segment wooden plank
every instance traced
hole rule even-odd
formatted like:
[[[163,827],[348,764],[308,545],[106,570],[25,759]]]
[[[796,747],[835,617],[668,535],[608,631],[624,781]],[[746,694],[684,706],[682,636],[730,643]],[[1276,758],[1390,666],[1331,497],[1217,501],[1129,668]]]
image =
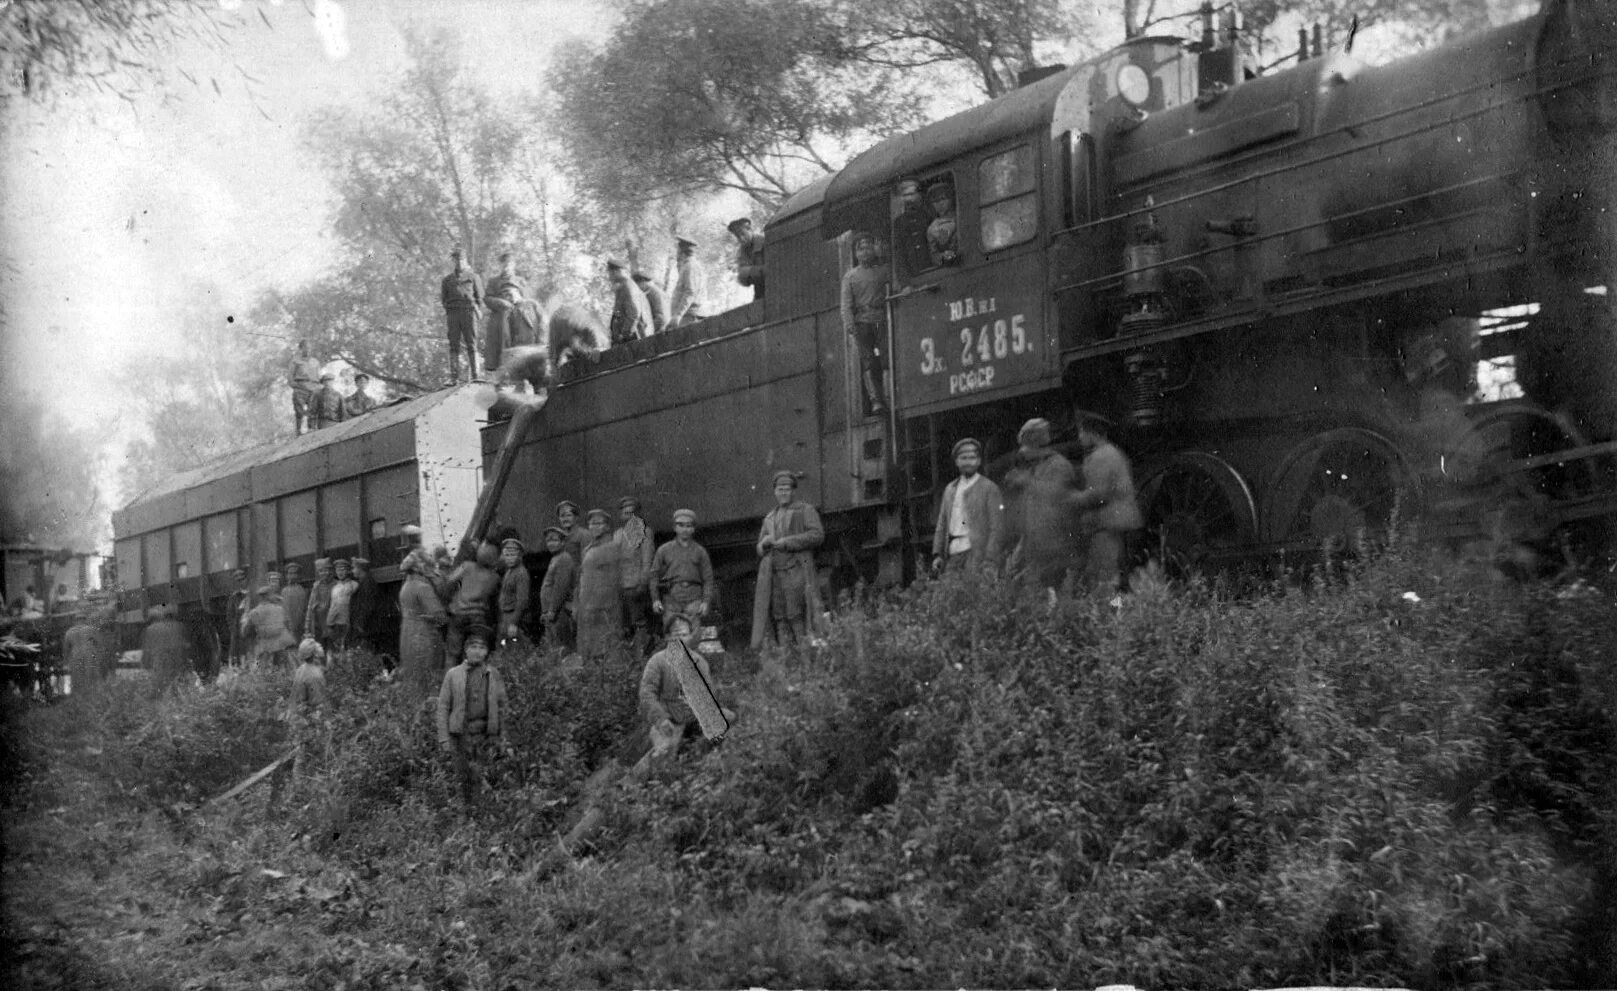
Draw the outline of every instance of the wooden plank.
[[[298,749],[294,748],[232,788],[228,791],[210,800],[206,804],[215,804],[223,802],[245,791],[265,778],[296,755]]]

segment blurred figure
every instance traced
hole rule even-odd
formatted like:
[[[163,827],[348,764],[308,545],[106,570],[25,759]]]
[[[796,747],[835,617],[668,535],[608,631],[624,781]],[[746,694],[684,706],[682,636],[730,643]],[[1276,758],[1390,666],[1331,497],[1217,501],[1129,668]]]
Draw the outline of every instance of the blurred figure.
[[[614,289],[614,306],[609,323],[609,340],[614,346],[630,342],[651,335],[651,317],[649,305],[644,294],[628,275],[625,263],[613,257],[607,261],[608,278]]]
[[[1018,433],[1019,448],[1015,465],[1007,474],[1005,490],[1008,501],[1006,536],[1022,580],[1029,587],[1058,591],[1076,563],[1077,527],[1073,497],[1076,491],[1076,472],[1069,461],[1051,448],[1050,422],[1037,417],[1026,422]]]
[[[151,673],[154,686],[158,691],[193,675],[192,650],[189,635],[185,627],[172,613],[170,607],[156,606],[150,612],[151,620],[142,634],[140,642],[143,664]]]
[[[241,632],[241,623],[250,607],[249,582],[247,570],[238,568],[232,572],[233,589],[226,601],[226,621],[228,628],[228,645],[227,662],[233,666],[239,666],[246,658],[247,648],[246,639]]]
[[[556,307],[549,320],[550,365],[553,373],[559,373],[563,365],[578,362],[599,362],[601,351],[607,344],[607,329],[596,313],[586,307],[564,303]]]
[[[669,324],[669,304],[667,295],[649,276],[642,272],[633,272],[632,279],[645,295],[651,315],[651,334],[657,334],[665,330]]]
[[[316,578],[309,591],[303,632],[304,636],[311,636],[324,645],[327,641],[332,588],[335,583],[334,569],[330,558],[317,558],[314,563]]]
[[[762,299],[765,289],[765,235],[761,232],[754,233],[752,220],[746,216],[732,221],[727,227],[738,243],[735,260],[738,283],[744,287],[751,286],[754,290],[754,299]]]
[[[673,327],[696,322],[705,317],[705,276],[701,265],[695,256],[697,242],[685,236],[679,234],[676,238],[676,265],[677,277],[669,312],[669,326]]]
[[[350,643],[377,653],[382,653],[382,647],[377,638],[380,632],[383,602],[381,588],[370,574],[370,561],[361,557],[354,557],[351,563],[356,586],[350,604]]]
[[[306,638],[299,644],[297,652],[298,665],[293,673],[291,695],[288,708],[288,716],[295,726],[304,721],[318,716],[326,703],[326,683],[324,667],[325,654],[318,642],[311,638]]]
[[[477,379],[477,343],[476,320],[485,303],[483,280],[467,264],[463,249],[457,245],[451,251],[452,271],[441,281],[440,296],[446,316],[450,361],[450,378],[445,386],[454,386],[460,382],[460,357],[463,350],[466,354],[466,382]]]
[[[777,644],[812,645],[821,634],[820,623],[823,610],[819,600],[813,550],[824,542],[824,530],[815,507],[797,498],[797,477],[791,470],[779,470],[771,477],[776,506],[764,518],[756,548],[760,563],[754,601],[751,644],[760,648],[771,629]]]
[[[112,628],[113,612],[107,608],[92,608],[64,633],[62,643],[62,665],[71,677],[71,694],[91,697],[103,682],[115,672],[117,663],[116,637]]]
[[[1080,531],[1085,537],[1082,582],[1091,591],[1109,595],[1120,589],[1126,565],[1125,550],[1127,533],[1143,527],[1143,517],[1137,503],[1129,460],[1107,437],[1110,421],[1096,414],[1084,413],[1079,418],[1078,441],[1086,453],[1080,466],[1084,485],[1073,499],[1080,512]]]
[[[513,252],[506,251],[499,255],[500,270],[488,281],[484,301],[488,309],[484,330],[484,370],[490,373],[500,367],[504,348],[508,345],[508,319],[515,303],[525,295],[525,286],[516,272]]]
[[[972,569],[993,571],[998,569],[1001,550],[1003,511],[1003,497],[997,484],[979,473],[982,459],[981,442],[969,437],[957,441],[951,450],[959,475],[946,486],[941,498],[934,532],[932,568],[934,572]]]
[[[448,619],[443,603],[436,590],[427,578],[426,571],[431,565],[424,550],[417,548],[408,553],[399,566],[404,578],[399,594],[401,619],[398,650],[399,662],[398,677],[412,690],[425,695],[437,681],[444,666],[443,631]]]
[[[258,601],[242,619],[241,626],[244,637],[251,643],[253,652],[252,658],[255,666],[280,665],[288,659],[287,651],[299,643],[288,629],[286,614],[279,593],[271,586],[267,584],[259,588],[257,595]]]
[[[494,567],[500,554],[491,544],[484,542],[477,547],[472,558],[461,563],[450,577],[451,598],[448,605],[449,625],[446,634],[446,657],[452,660],[460,655],[465,631],[475,625],[488,626],[490,612],[499,595],[500,577]]]
[[[491,631],[484,625],[475,625],[465,630],[462,661],[444,674],[437,703],[437,729],[441,747],[450,755],[466,812],[475,808],[485,763],[504,748],[504,717],[507,705],[506,691],[500,673],[486,663],[490,650]]]
[[[308,606],[308,590],[301,585],[301,565],[294,561],[284,564],[284,583],[280,582],[275,583],[279,590],[286,617],[287,629],[300,643],[305,633],[306,617]]]

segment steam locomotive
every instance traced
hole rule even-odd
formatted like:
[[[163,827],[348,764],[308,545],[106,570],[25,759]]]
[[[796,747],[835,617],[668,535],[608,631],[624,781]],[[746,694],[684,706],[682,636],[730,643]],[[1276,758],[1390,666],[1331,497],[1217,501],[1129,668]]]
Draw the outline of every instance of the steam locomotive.
[[[1109,415],[1136,467],[1150,552],[1176,564],[1314,547],[1419,514],[1431,533],[1531,539],[1617,510],[1617,338],[1612,318],[1617,102],[1617,21],[1590,0],[1548,0],[1537,16],[1380,67],[1305,47],[1295,66],[1256,78],[1244,70],[1229,28],[1208,18],[1200,40],[1143,36],[1084,64],[1051,71],[999,99],[876,145],[788,199],[767,227],[768,294],[742,307],[563,368],[543,412],[484,430],[483,457],[500,484],[488,517],[536,534],[561,498],[599,506],[634,492],[663,529],[676,505],[695,509],[722,580],[745,582],[771,470],[794,468],[827,522],[821,577],[832,585],[904,581],[927,544],[953,440],[970,434],[985,442],[991,471],[1014,451],[1017,425],[1035,414],[1069,427],[1077,409]],[[870,416],[860,396],[859,359],[838,318],[839,288],[855,231],[879,231],[894,246],[885,353],[891,370],[884,412]],[[905,181],[953,189],[960,257],[950,266],[902,257]]]

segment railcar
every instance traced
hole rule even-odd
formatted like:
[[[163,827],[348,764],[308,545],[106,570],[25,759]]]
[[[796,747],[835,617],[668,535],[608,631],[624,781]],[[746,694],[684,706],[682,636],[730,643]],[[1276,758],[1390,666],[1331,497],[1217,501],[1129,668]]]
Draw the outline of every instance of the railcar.
[[[178,473],[113,514],[114,556],[121,639],[126,650],[134,647],[148,610],[157,605],[173,608],[189,629],[199,656],[216,657],[229,639],[229,603],[236,568],[249,572],[253,597],[266,572],[296,561],[309,581],[316,557],[366,557],[373,577],[387,590],[397,590],[401,556],[417,543],[455,545],[465,534],[482,485],[478,430],[486,405],[478,387],[464,386],[386,405],[356,418],[285,441],[257,446],[195,470]],[[396,607],[387,625],[396,629]]]
[[[1617,27],[1595,2],[1548,0],[1537,16],[1380,67],[1365,66],[1346,54],[1307,51],[1287,70],[1250,78],[1224,29],[1209,22],[1200,39],[1141,37],[1089,62],[1051,71],[1004,97],[875,146],[788,199],[767,227],[768,295],[745,306],[564,368],[541,414],[484,432],[485,460],[505,449],[510,483],[492,513],[535,534],[561,498],[604,507],[632,491],[663,529],[676,505],[695,509],[721,575],[741,595],[772,469],[792,467],[828,521],[821,576],[830,583],[902,581],[926,545],[953,440],[976,435],[1003,464],[1022,421],[1036,414],[1070,426],[1075,409],[1110,415],[1135,466],[1152,552],[1176,563],[1307,548],[1386,524],[1399,506],[1443,535],[1540,534],[1614,513],[1617,358],[1612,317]],[[855,230],[880,231],[892,247],[886,412],[867,416],[858,394],[858,359],[839,322],[838,292]],[[904,180],[952,186],[957,209],[958,264],[905,259]]]

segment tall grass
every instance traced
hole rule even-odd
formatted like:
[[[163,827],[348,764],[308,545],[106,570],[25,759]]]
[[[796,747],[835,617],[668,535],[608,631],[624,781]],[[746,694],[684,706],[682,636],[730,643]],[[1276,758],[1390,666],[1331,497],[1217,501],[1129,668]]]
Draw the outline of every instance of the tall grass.
[[[363,665],[334,678],[334,712],[306,738],[304,766],[271,808],[263,787],[222,807],[200,805],[286,746],[279,677],[246,678],[226,689],[182,690],[153,702],[124,692],[26,715],[7,752],[23,827],[8,827],[8,842],[73,848],[105,878],[143,874],[177,905],[204,904],[221,935],[200,955],[176,932],[128,980],[250,987],[245,959],[313,986],[811,985],[875,986],[1399,984],[1426,987],[1602,985],[1617,981],[1612,918],[1601,897],[1617,883],[1617,677],[1611,664],[1617,621],[1609,592],[1586,586],[1518,586],[1428,552],[1397,550],[1314,581],[1236,597],[1211,584],[1147,585],[1115,608],[1104,602],[1021,603],[1003,586],[951,579],[872,599],[841,619],[823,652],[719,664],[717,675],[742,717],[728,740],[604,795],[605,825],[575,860],[557,859],[554,841],[583,811],[583,779],[606,758],[633,756],[636,666],[623,658],[577,673],[532,655],[498,657],[511,689],[514,755],[496,763],[483,808],[464,817],[435,741],[429,702],[372,683]],[[89,855],[101,840],[28,826],[68,796],[49,782],[66,774],[87,784],[85,801],[147,824],[122,856]]]

